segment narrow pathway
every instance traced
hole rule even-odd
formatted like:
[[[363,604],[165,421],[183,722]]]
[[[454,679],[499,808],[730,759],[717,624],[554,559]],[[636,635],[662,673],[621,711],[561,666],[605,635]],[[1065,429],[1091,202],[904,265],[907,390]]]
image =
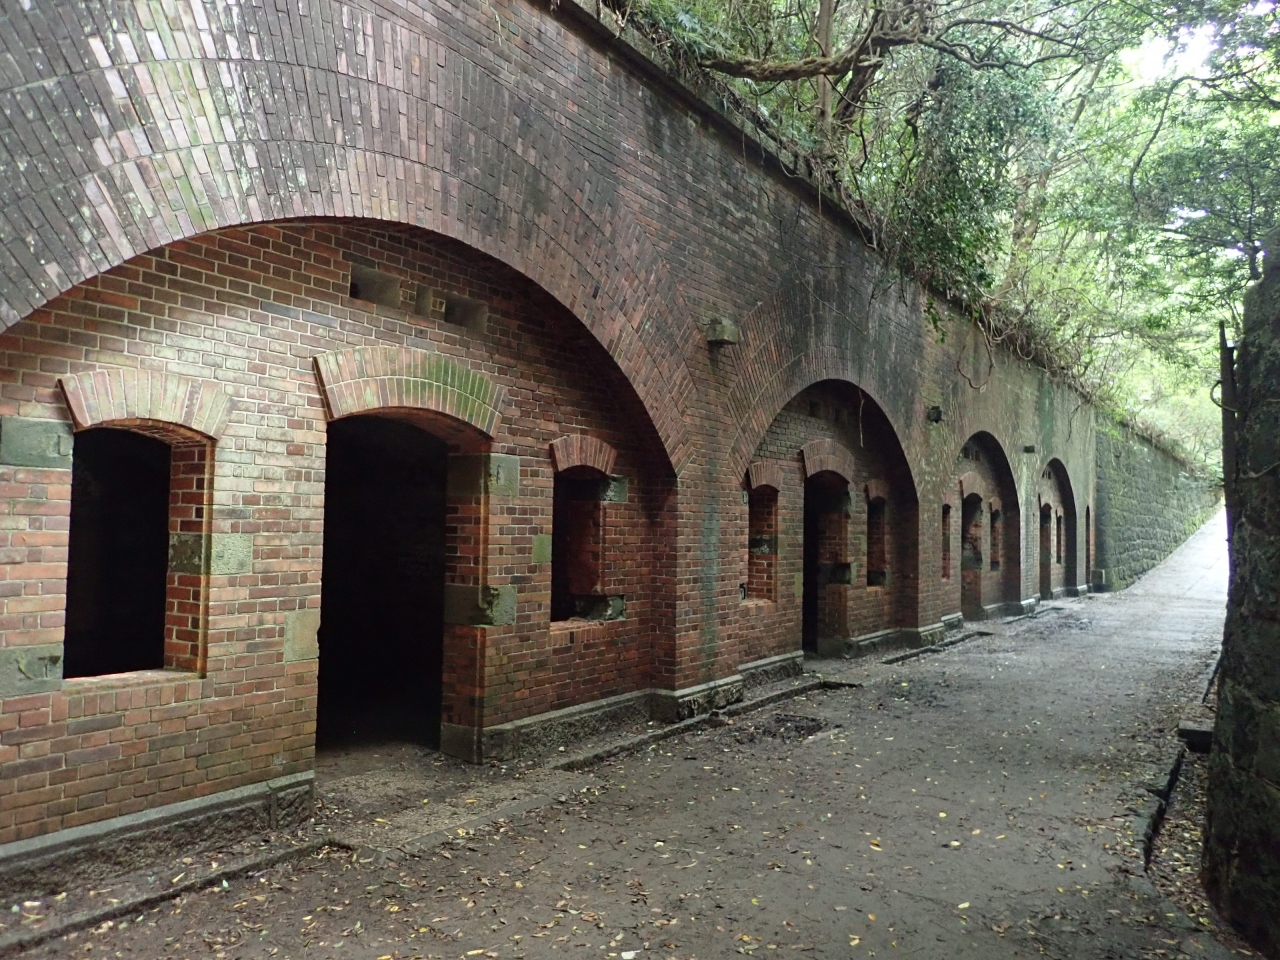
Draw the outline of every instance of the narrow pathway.
[[[893,666],[852,661],[814,665],[862,687],[811,694],[604,764],[585,775],[579,793],[417,855],[365,862],[337,849],[163,905],[126,926],[78,934],[32,951],[32,957],[529,957],[714,958],[736,956],[1003,958],[1047,956],[1086,959],[1230,955],[1188,918],[1175,911],[1142,876],[1140,827],[1175,751],[1178,715],[1203,692],[1219,643],[1227,578],[1222,518],[1217,517],[1140,583],[1124,593],[1066,601],[942,653]]]

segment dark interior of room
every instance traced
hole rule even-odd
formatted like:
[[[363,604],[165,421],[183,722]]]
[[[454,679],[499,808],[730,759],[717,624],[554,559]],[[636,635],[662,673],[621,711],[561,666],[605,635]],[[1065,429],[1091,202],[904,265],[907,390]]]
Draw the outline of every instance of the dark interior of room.
[[[97,428],[78,433],[74,438],[64,661],[64,677],[87,677],[163,667],[170,470],[170,448],[163,441],[126,430]]]
[[[447,459],[447,445],[415,425],[383,417],[368,415],[333,421],[328,428],[325,488],[324,543],[317,733],[317,748],[341,747],[385,741],[406,741],[438,747],[441,710]]]

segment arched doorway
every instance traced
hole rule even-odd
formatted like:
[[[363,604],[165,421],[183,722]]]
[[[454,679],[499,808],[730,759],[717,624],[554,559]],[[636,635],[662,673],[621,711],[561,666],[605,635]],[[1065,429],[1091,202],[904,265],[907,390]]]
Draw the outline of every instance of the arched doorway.
[[[1092,541],[1091,508],[1086,505],[1084,526],[1085,536],[1085,555],[1084,564],[1085,568],[1084,587],[1087,591],[1092,585],[1093,580],[1092,573],[1092,564],[1093,560]]]
[[[1021,528],[1018,492],[1008,460],[999,442],[990,433],[978,432],[965,442],[956,461],[958,494],[961,504],[961,546],[960,609],[966,619],[976,620],[1021,610]]]
[[[386,741],[400,741],[438,747],[441,720],[445,585],[448,544],[446,516],[450,445],[418,422],[377,414],[363,414],[332,421],[327,429],[317,737],[318,749]]]
[[[1053,543],[1055,520],[1055,512],[1052,504],[1046,503],[1040,507],[1039,520],[1039,595],[1042,600],[1049,600],[1053,598],[1054,547]]]
[[[811,652],[824,652],[832,642],[841,643],[847,635],[847,588],[853,583],[849,557],[849,524],[850,502],[848,480],[833,471],[822,471],[805,478],[804,491],[803,648]]]
[[[1040,557],[1038,591],[1041,598],[1046,600],[1065,595],[1079,594],[1079,576],[1077,552],[1077,518],[1074,497],[1069,477],[1063,463],[1056,458],[1050,460],[1042,470],[1037,486],[1037,499],[1040,506]]]
[[[963,615],[968,619],[981,619],[985,617],[983,598],[983,584],[985,568],[985,552],[983,546],[983,497],[977,493],[970,493],[962,500],[961,521],[961,605]]]

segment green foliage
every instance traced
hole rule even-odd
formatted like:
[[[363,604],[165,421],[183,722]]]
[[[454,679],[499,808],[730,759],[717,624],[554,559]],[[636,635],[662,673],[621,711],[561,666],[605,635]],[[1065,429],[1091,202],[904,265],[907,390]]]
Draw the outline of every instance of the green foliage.
[[[1259,274],[1263,238],[1279,224],[1280,20],[1274,0],[1196,0],[1166,8],[1113,4],[1078,6],[1046,0],[606,0],[691,72],[720,84],[725,96],[798,166],[860,218],[891,261],[979,322],[990,338],[1040,364],[1122,418],[1168,436],[1203,459],[1215,458],[1219,420],[1208,393],[1217,378],[1217,325],[1235,330],[1242,289]],[[948,316],[930,296],[926,317],[943,336]],[[1185,62],[1187,48],[1207,39],[1208,56]],[[1151,70],[1162,44],[1169,54],[1164,70]]]
[[[1017,198],[1009,170],[1021,154],[1047,145],[1051,126],[1046,105],[1036,86],[1023,75],[976,70],[952,60],[939,58],[933,81],[923,97],[919,123],[903,126],[901,159],[893,176],[890,196],[884,198],[891,233],[903,266],[931,287],[965,303],[978,303],[996,281],[995,255],[1001,250],[1007,230],[1006,214]]]

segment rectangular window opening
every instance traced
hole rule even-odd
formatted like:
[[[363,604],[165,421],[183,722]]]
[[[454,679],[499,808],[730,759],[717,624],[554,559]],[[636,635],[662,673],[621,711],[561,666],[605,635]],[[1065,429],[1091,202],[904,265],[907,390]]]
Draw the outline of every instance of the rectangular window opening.
[[[1001,559],[1003,551],[1003,523],[1001,510],[991,507],[990,512],[990,518],[989,522],[990,530],[989,567],[990,571],[997,571],[1001,569]]]
[[[156,437],[125,429],[95,428],[76,434],[73,449],[63,676],[67,678],[103,676],[158,669],[201,670],[206,567],[209,448],[205,442],[182,442],[172,445]]]
[[[746,599],[759,599],[773,601],[777,599],[777,572],[778,554],[777,513],[778,493],[771,487],[759,487],[749,491],[748,570],[748,578],[746,586]]]
[[[881,587],[887,585],[888,577],[887,550],[886,544],[887,532],[887,519],[886,500],[880,496],[867,502],[867,535],[866,582],[868,586]]]
[[[942,530],[941,552],[942,564],[942,580],[950,580],[952,575],[952,559],[951,554],[952,542],[951,515],[952,509],[949,504],[943,504],[941,522]]]
[[[552,529],[552,576],[551,621],[562,621],[575,618],[604,619],[609,616],[610,602],[603,589],[603,498],[607,491],[607,479],[595,471],[577,468],[556,475],[554,481]],[[589,475],[577,475],[578,469]]]

